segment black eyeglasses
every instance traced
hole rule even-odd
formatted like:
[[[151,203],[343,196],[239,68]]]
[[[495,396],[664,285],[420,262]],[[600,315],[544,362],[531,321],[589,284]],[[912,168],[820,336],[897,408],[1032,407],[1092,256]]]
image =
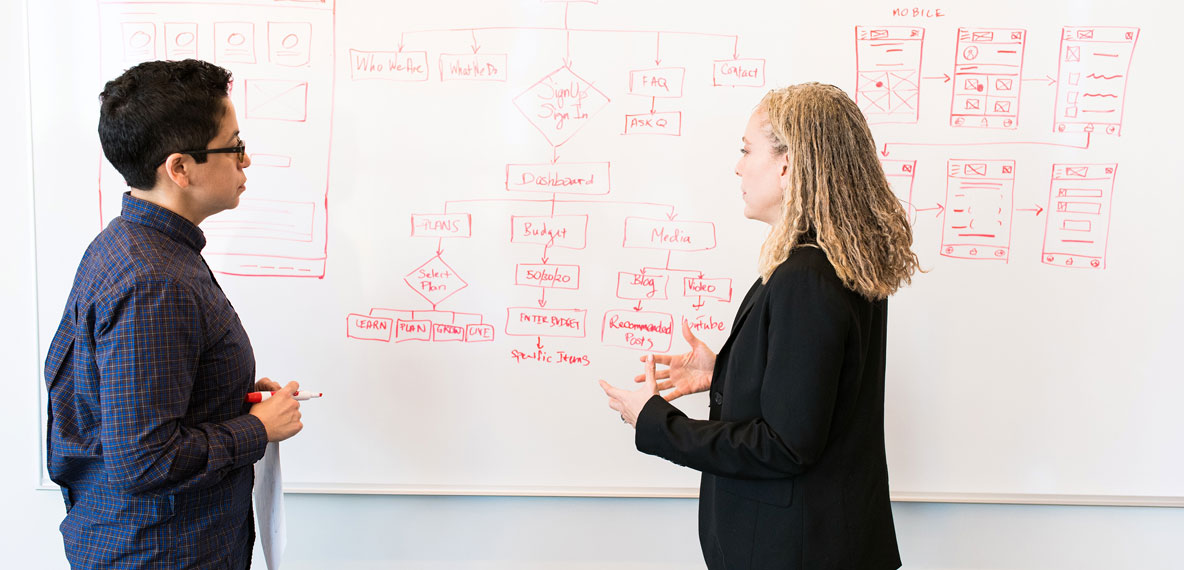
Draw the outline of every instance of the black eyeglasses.
[[[244,140],[240,139],[238,146],[210,149],[176,151],[177,153],[194,155],[199,154],[237,154],[237,159],[240,163],[246,161],[246,145]],[[165,160],[160,163],[162,164],[167,160],[167,156]]]

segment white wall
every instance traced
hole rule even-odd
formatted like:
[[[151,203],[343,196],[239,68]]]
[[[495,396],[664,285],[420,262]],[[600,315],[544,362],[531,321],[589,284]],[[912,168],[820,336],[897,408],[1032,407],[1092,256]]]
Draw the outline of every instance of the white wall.
[[[559,569],[668,570],[701,567],[696,538],[696,501],[673,499],[612,499],[289,495],[288,502],[289,540],[286,569]],[[0,71],[7,84],[0,97],[0,172],[6,173],[6,223],[0,224],[0,365],[5,397],[0,398],[0,453],[5,465],[0,475],[0,567],[30,569],[67,567],[56,527],[64,512],[58,493],[35,490],[39,466],[36,394],[40,380],[35,324],[27,104],[28,80],[23,4],[18,0],[1,0],[0,5]],[[1181,568],[1184,558],[1184,509],[1152,508],[1019,506],[900,503],[894,506],[903,558],[907,569],[1039,569],[1110,570],[1118,568],[1144,570]],[[70,157],[62,157],[63,167],[69,167]]]

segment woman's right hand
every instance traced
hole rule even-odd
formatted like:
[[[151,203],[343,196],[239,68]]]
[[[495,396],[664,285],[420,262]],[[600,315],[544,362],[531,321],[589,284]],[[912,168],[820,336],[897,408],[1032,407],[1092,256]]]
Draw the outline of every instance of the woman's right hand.
[[[249,413],[257,417],[264,425],[269,442],[278,442],[289,438],[302,430],[301,414],[299,410],[300,404],[292,395],[300,388],[298,382],[292,381],[264,401],[251,406]],[[270,381],[265,378],[260,381]]]
[[[682,332],[692,351],[679,355],[654,355],[654,363],[668,367],[657,371],[654,378],[658,379],[657,388],[667,402],[685,395],[706,391],[710,388],[716,356],[703,342],[693,335],[687,320],[682,320]],[[646,382],[646,373],[635,376],[635,382]],[[641,361],[646,362],[647,356],[642,356]]]

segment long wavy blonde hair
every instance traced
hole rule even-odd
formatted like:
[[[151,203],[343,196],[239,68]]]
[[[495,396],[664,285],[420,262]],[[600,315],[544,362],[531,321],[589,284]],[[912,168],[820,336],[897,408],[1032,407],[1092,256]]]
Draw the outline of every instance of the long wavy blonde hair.
[[[765,282],[798,246],[813,245],[823,250],[845,286],[871,300],[885,299],[910,280],[913,272],[919,269],[919,261],[911,249],[912,235],[907,215],[889,185],[878,158],[872,135],[860,108],[840,89],[830,85],[807,83],[769,91],[757,107],[767,118],[765,129],[777,154],[788,154],[790,167],[788,187],[783,192],[782,216],[770,230],[760,254],[760,273]]]

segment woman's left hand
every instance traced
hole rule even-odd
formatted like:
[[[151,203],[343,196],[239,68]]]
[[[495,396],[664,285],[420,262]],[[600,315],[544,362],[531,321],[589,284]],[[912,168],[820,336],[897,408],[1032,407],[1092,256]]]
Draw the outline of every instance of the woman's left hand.
[[[631,391],[617,388],[607,383],[603,379],[598,382],[609,398],[609,407],[619,412],[623,421],[636,428],[637,418],[647,401],[654,395],[658,393],[655,375],[655,366],[653,354],[647,358],[645,365],[645,382],[643,386],[636,390]]]

